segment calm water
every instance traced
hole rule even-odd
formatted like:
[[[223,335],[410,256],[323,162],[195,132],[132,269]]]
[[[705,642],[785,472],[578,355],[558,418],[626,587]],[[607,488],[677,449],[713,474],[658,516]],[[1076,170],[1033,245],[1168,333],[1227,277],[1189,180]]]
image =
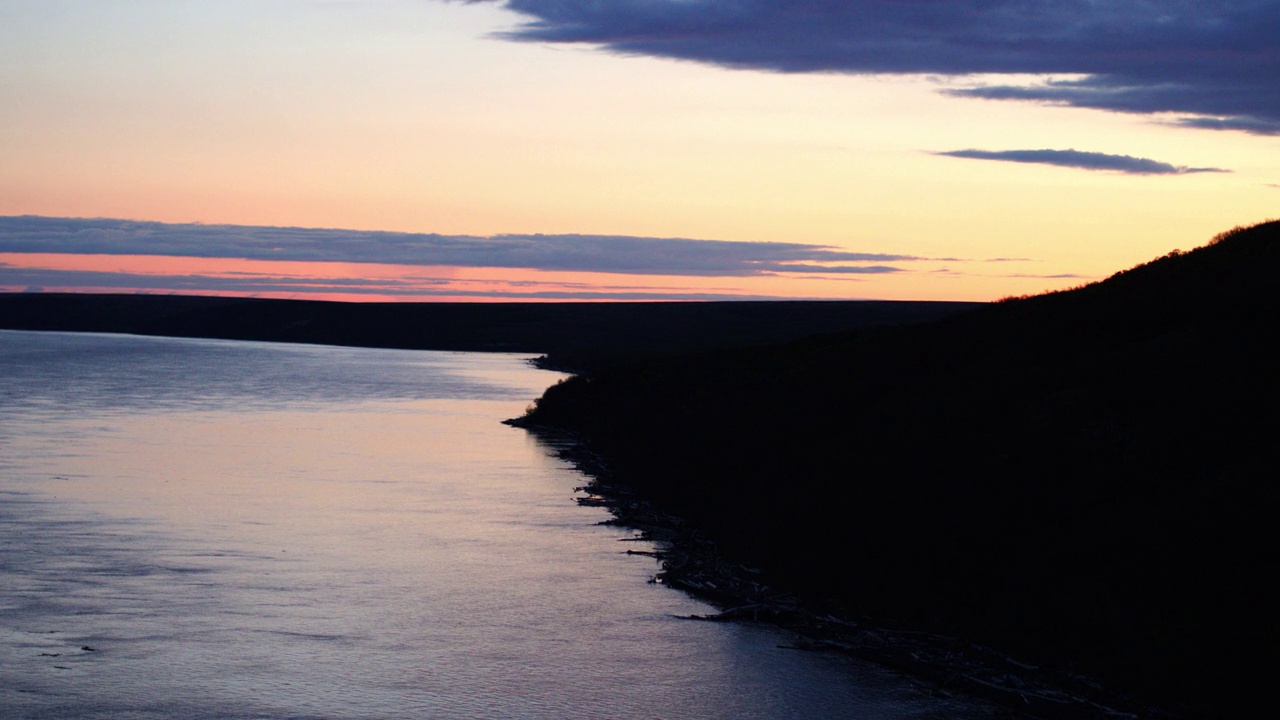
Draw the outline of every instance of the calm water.
[[[626,530],[595,525],[606,515],[571,502],[581,477],[527,435],[498,421],[517,414],[558,376],[528,367],[519,356],[393,351],[94,335],[0,333],[0,718],[896,718],[976,716],[974,711],[941,703],[884,671],[825,655],[778,649],[788,638],[766,628],[681,621],[671,616],[710,610],[678,592],[646,582],[655,569],[651,560],[622,554]]]

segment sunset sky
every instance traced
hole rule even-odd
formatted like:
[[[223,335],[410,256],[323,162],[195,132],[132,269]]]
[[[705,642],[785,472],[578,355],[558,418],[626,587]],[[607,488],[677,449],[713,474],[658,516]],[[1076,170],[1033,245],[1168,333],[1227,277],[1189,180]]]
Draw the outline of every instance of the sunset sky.
[[[0,290],[220,293],[335,299],[468,300],[846,298],[983,300],[1076,285],[1170,252],[1202,245],[1218,232],[1280,215],[1280,1],[736,0],[0,0]]]

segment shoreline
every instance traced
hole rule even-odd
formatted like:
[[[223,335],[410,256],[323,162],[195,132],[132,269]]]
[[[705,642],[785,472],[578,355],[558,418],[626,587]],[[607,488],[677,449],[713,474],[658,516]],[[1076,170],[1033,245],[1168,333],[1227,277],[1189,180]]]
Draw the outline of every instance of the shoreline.
[[[724,559],[713,541],[699,534],[699,529],[677,515],[661,510],[625,484],[614,482],[606,460],[588,447],[586,440],[562,429],[513,418],[502,422],[525,430],[587,476],[588,482],[577,489],[588,494],[575,500],[580,505],[606,508],[613,517],[602,523],[637,530],[634,540],[652,541],[655,551],[625,551],[655,558],[661,566],[650,582],[680,590],[717,608],[716,614],[679,616],[689,621],[761,623],[789,632],[795,644],[779,647],[798,651],[831,652],[876,664],[923,684],[931,693],[946,697],[959,696],[992,705],[1000,717],[1021,720],[1093,720],[1101,718],[1145,718],[1151,720],[1178,720],[1185,716],[1163,708],[1142,706],[1131,699],[1105,690],[1099,682],[1078,674],[1025,662],[1000,651],[948,635],[901,627],[885,618],[870,618],[849,608],[822,602],[820,598],[801,598],[761,582],[760,570]]]

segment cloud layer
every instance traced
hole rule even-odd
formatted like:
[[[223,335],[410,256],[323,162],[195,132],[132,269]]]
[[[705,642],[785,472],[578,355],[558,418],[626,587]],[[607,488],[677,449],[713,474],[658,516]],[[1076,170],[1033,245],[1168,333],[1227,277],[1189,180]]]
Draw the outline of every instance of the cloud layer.
[[[772,242],[765,243],[590,235],[502,235],[486,237],[295,228],[163,223],[100,219],[74,219],[22,216],[0,218],[0,253],[32,253],[134,255],[288,261],[363,263],[428,266],[515,268],[535,270],[706,277],[746,277],[790,273],[878,274],[897,272],[899,268],[883,263],[920,260],[914,256],[851,252],[820,245]]]
[[[264,274],[245,274],[233,277],[205,274],[142,274],[121,272],[17,268],[0,263],[0,287],[25,288],[26,293],[68,289],[113,292],[127,291],[162,294],[198,294],[213,293],[255,296],[285,296],[302,299],[310,297],[330,297],[416,300],[595,301],[727,301],[778,299],[773,296],[719,291],[699,292],[681,288],[646,287],[636,288],[557,283],[460,283],[452,279],[423,277],[402,279],[329,278],[313,279]]]
[[[1218,168],[1196,168],[1174,165],[1145,158],[1073,150],[1056,150],[1050,149],[993,151],[968,149],[934,153],[943,156],[1024,163],[1044,164],[1065,167],[1118,172],[1127,174],[1148,175],[1174,175],[1213,172],[1229,172]]]
[[[1015,74],[1071,76],[1030,85],[986,85],[950,90],[952,94],[997,99],[1029,100],[1134,113],[1175,113],[1186,126],[1280,135],[1280,41],[1280,0],[951,0],[609,0],[498,0],[530,20],[503,37],[524,41],[595,44],[615,53],[679,58],[730,67],[789,72],[903,73],[948,75]]]

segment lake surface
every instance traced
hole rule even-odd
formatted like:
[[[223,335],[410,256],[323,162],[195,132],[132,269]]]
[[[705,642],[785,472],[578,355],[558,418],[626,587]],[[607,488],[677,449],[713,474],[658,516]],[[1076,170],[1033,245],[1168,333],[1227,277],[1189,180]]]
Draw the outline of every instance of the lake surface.
[[[711,612],[704,604],[648,580],[657,568],[651,559],[624,554],[631,531],[597,525],[607,514],[572,502],[583,477],[524,432],[498,422],[518,414],[559,376],[527,366],[522,356],[376,350],[219,341],[0,331],[0,718],[947,718],[983,716],[981,710],[940,700],[886,671],[833,656],[782,649],[788,637],[765,627],[684,621],[675,615]]]

